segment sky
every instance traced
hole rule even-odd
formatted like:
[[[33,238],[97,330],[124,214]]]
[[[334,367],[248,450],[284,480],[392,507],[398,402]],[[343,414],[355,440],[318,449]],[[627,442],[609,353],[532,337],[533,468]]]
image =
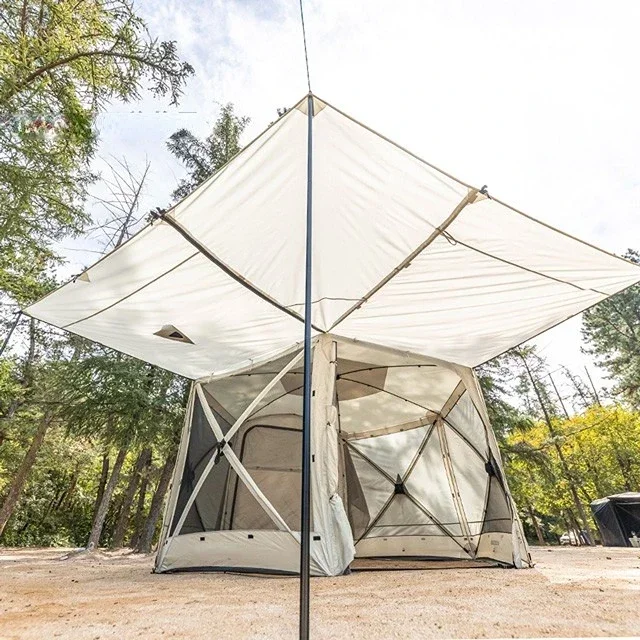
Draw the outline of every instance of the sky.
[[[635,28],[640,18],[639,1],[541,0],[534,2],[452,0],[386,1],[376,0],[304,0],[311,82],[314,93],[442,169],[474,186],[488,185],[491,194],[529,214],[607,250],[620,254],[630,247],[640,248],[640,215],[640,126],[640,86],[637,80],[640,45]],[[178,108],[148,96],[133,104],[114,104],[98,120],[101,141],[95,167],[106,172],[104,162],[123,158],[140,172],[147,160],[152,164],[141,203],[141,212],[169,204],[171,192],[185,171],[166,150],[166,139],[181,126],[205,137],[216,118],[221,103],[234,102],[237,112],[252,118],[244,139],[247,143],[277,117],[277,108],[293,105],[307,92],[298,0],[213,0],[209,1],[137,0],[136,5],[153,35],[162,40],[177,40],[180,55],[196,68]],[[592,361],[581,353],[580,318],[573,319],[535,340],[554,372],[563,364],[584,376],[584,366]],[[96,236],[65,243],[62,250],[68,261],[60,276],[75,274],[93,262],[102,246]],[[597,385],[604,384],[603,373],[592,368]]]

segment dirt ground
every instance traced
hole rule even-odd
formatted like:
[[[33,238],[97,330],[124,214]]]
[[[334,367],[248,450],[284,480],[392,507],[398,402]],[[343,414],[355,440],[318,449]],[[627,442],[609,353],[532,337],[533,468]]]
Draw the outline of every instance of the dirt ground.
[[[338,578],[312,578],[312,635],[313,639],[340,638],[488,638],[550,636],[640,636],[640,549],[533,548],[536,569],[519,571],[495,568],[446,568],[398,571],[362,571]],[[276,638],[280,640],[297,637],[298,582],[295,578],[193,573],[165,575],[151,575],[152,558],[124,553],[69,554],[67,549],[0,549],[0,638],[73,639],[130,638]]]

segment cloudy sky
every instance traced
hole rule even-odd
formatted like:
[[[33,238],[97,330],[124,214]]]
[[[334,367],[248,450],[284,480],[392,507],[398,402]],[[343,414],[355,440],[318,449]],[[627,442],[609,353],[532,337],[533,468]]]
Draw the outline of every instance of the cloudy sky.
[[[475,186],[489,185],[489,192],[523,211],[615,253],[640,246],[638,206],[640,199],[640,128],[637,124],[640,103],[637,74],[640,52],[636,29],[640,16],[639,1],[541,0],[534,2],[451,0],[388,1],[376,0],[304,0],[312,85],[316,94],[448,172]],[[200,135],[208,133],[221,103],[234,102],[239,113],[252,117],[247,142],[278,116],[275,109],[296,103],[307,91],[297,0],[181,0],[138,0],[137,5],[155,37],[176,40],[181,54],[196,70],[177,109],[149,98],[132,105],[114,105],[100,119],[101,145],[96,167],[110,157],[124,158],[140,169],[149,158],[151,170],[141,209],[166,205],[183,171],[166,150],[167,136],[184,125]],[[580,353],[579,318],[543,335],[537,342],[554,368],[566,363],[580,373],[586,361]],[[69,262],[64,271],[74,274],[97,258],[98,239],[66,243]]]

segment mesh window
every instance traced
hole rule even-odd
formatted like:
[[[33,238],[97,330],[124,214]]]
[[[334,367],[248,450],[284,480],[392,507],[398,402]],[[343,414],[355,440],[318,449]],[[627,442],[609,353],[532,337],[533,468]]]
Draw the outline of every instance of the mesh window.
[[[179,519],[195,487],[208,463],[217,451],[217,441],[206,418],[198,397],[196,396],[194,406],[189,443],[171,530],[172,535]],[[186,518],[181,531],[184,534],[219,529],[221,525],[224,493],[230,469],[229,463],[222,457],[211,471],[204,483]],[[229,424],[213,412],[223,432],[229,430]]]
[[[240,461],[269,501],[291,529],[300,530],[301,474],[300,458],[302,430],[286,427],[255,425],[248,428],[243,437],[239,455]],[[230,523],[231,529],[273,529],[275,526],[268,514],[256,503],[248,488],[241,482],[236,482],[233,494]]]
[[[482,530],[482,534],[490,532],[511,533],[512,527],[512,519],[506,496],[501,486],[499,479],[495,476],[491,476],[485,516]]]

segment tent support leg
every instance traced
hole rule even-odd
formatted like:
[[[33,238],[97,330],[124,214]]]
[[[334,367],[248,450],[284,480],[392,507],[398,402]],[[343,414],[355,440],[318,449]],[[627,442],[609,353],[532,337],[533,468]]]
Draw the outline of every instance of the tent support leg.
[[[312,277],[312,143],[313,97],[310,92],[307,98],[308,124],[307,175],[306,232],[304,338],[304,379],[303,404],[302,461],[301,496],[301,528],[299,636],[301,640],[309,640],[310,563],[310,521],[311,439],[311,355]]]

